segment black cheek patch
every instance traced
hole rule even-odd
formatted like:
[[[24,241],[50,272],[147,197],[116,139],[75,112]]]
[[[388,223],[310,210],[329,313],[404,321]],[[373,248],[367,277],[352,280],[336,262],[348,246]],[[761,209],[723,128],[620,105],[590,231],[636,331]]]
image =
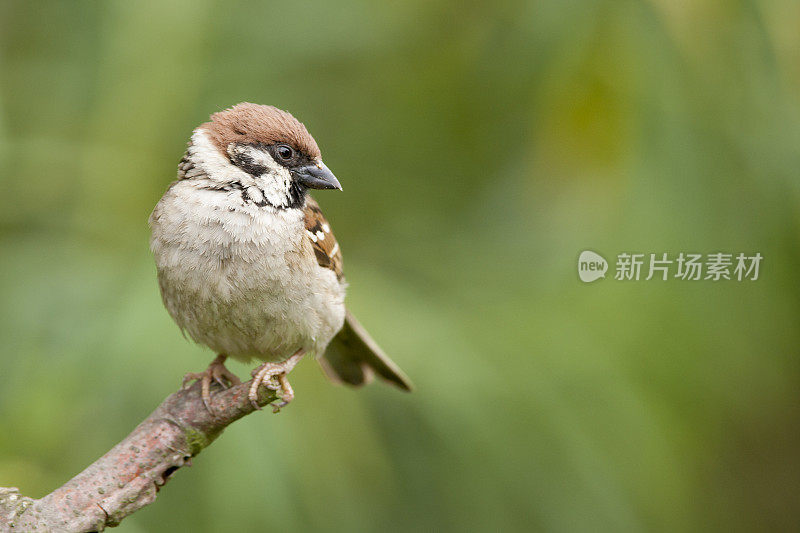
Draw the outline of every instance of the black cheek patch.
[[[256,163],[253,158],[245,153],[238,153],[232,156],[231,161],[232,163],[246,172],[254,176],[259,176],[267,172],[267,167]]]

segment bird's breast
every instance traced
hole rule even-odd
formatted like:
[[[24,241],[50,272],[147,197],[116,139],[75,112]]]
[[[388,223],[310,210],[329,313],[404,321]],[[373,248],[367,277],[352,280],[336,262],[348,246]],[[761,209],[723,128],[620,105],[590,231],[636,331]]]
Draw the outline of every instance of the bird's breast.
[[[319,267],[310,244],[306,241],[302,211],[295,209],[275,210],[243,205],[220,191],[175,190],[180,181],[162,199],[151,217],[153,232],[151,244],[156,261],[163,300],[172,318],[195,340],[221,353],[240,358],[280,359],[302,348],[321,352],[344,321],[344,288],[332,271]]]

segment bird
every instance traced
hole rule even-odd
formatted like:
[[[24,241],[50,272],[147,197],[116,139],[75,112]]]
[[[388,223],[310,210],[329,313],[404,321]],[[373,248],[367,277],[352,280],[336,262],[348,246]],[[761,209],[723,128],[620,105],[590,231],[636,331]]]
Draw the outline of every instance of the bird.
[[[177,179],[170,184],[150,215],[150,247],[154,256],[160,291],[165,308],[185,335],[218,354],[205,371],[185,374],[183,386],[200,381],[204,405],[212,412],[210,398],[212,382],[226,388],[242,381],[224,365],[228,357],[242,362],[261,361],[253,370],[248,396],[256,410],[259,387],[264,386],[276,392],[277,399],[271,405],[276,413],[295,397],[287,376],[304,355],[314,355],[331,381],[357,386],[369,382],[375,374],[406,392],[413,388],[409,378],[383,351],[345,306],[347,283],[343,273],[342,252],[329,224],[309,190],[342,190],[340,182],[322,160],[320,149],[304,125],[288,112],[272,106],[244,102],[211,114],[210,119],[193,130],[186,150],[178,166]]]

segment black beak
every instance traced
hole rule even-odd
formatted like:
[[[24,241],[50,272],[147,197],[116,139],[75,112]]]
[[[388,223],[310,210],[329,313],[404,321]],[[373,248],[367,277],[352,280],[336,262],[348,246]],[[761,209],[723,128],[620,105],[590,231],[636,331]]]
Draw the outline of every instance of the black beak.
[[[317,189],[342,189],[340,184],[332,172],[320,161],[311,164],[294,168],[290,170],[296,181],[308,188]]]

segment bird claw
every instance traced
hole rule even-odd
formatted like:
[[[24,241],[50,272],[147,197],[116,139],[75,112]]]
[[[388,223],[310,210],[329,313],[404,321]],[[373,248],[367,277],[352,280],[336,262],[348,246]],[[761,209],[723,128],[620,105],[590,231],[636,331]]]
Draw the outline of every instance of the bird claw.
[[[197,373],[188,373],[184,376],[182,384],[182,389],[188,389],[192,381],[200,381],[201,385],[201,394],[203,402],[206,408],[211,414],[215,414],[210,401],[210,386],[212,381],[218,383],[224,390],[235,385],[241,384],[241,380],[227,369],[224,364],[227,357],[223,355],[218,355],[205,371]]]
[[[287,375],[294,367],[305,352],[301,350],[282,363],[266,362],[261,365],[252,371],[253,380],[250,387],[248,397],[255,410],[260,410],[261,406],[258,403],[258,388],[263,385],[267,389],[278,392],[281,402],[270,404],[274,413],[278,413],[282,407],[284,407],[290,403],[294,397],[294,392],[288,380]],[[276,384],[273,380],[278,380]]]

